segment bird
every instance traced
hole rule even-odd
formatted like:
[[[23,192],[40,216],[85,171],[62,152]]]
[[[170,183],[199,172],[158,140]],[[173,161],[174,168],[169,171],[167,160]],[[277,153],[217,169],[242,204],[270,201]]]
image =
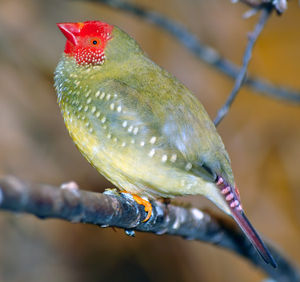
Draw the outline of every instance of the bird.
[[[101,174],[122,191],[132,194],[137,202],[144,205],[147,213],[147,221],[151,215],[151,207],[150,200],[160,198],[169,198],[186,195],[200,195],[205,196],[224,212],[234,219],[266,263],[276,267],[276,262],[266,246],[247,218],[241,204],[239,192],[235,184],[230,158],[214,125],[200,101],[175,77],[152,61],[133,38],[116,26],[100,21],[95,20],[82,22],[68,22],[56,23],[66,39],[65,49],[55,71],[54,78],[58,102],[68,131],[78,149],[89,162]]]

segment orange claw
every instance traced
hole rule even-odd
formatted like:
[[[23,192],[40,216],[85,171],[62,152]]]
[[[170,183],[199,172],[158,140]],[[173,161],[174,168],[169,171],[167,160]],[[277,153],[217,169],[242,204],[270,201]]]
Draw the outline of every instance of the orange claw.
[[[133,199],[140,205],[143,205],[144,207],[144,209],[147,213],[147,217],[142,221],[144,222],[148,221],[151,216],[152,212],[152,206],[150,202],[149,201],[142,198],[135,194],[129,193],[131,192],[123,191],[120,193],[127,193],[131,195],[132,195]]]

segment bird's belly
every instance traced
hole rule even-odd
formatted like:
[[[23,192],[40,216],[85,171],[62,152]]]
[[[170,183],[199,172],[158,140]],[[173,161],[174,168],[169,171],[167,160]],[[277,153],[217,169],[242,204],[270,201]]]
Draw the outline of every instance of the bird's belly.
[[[152,198],[159,197],[171,197],[179,195],[196,194],[202,194],[207,193],[207,190],[211,189],[211,184],[196,176],[191,174],[184,170],[174,167],[160,158],[151,157],[151,148],[146,144],[142,146],[137,142],[132,142],[132,140],[120,140],[107,131],[95,129],[89,122],[76,119],[73,117],[64,116],[66,125],[76,145],[89,162],[102,174],[120,189],[143,196]]]

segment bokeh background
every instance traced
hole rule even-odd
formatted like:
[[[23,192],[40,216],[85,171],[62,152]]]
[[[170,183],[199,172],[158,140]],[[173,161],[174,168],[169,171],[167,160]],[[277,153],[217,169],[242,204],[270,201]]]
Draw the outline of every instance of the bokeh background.
[[[153,60],[174,74],[192,90],[204,104],[212,118],[226,98],[234,82],[203,63],[162,30],[132,15],[111,9],[103,5],[86,1],[40,0],[0,0],[0,175],[12,174],[27,180],[57,185],[73,179],[84,189],[102,191],[111,185],[90,166],[76,149],[68,135],[58,108],[53,83],[53,72],[64,47],[65,40],[55,25],[56,22],[98,19],[117,25],[133,36]],[[122,230],[102,229],[95,226],[76,224],[55,220],[41,220],[29,215],[0,212],[0,281],[54,281],[58,282],[87,281],[234,281],[260,281],[264,274],[234,254],[207,244],[184,240],[176,237],[137,233],[135,238],[127,237]],[[244,88],[237,98],[228,115],[218,128],[232,160],[233,168],[247,214],[257,229],[295,262],[300,264],[300,107],[291,103],[271,99]],[[163,0],[137,0],[132,2],[161,13],[184,24],[204,42],[217,49],[225,57],[239,64],[247,41],[247,32],[253,29],[258,17],[242,20],[242,14],[248,9],[242,4],[233,4],[229,1]],[[267,24],[255,48],[249,71],[276,84],[283,84],[300,90],[300,8],[295,1],[289,1],[289,10],[280,18],[274,14]],[[192,197],[179,200],[192,202],[193,206],[215,208],[200,197]]]

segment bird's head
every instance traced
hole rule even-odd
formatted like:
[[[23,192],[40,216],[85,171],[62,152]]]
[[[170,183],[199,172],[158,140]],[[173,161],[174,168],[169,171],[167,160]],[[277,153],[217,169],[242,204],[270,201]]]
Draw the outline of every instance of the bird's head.
[[[64,52],[67,55],[74,58],[79,65],[102,65],[105,60],[105,49],[108,42],[112,37],[112,31],[114,27],[106,23],[99,21],[85,21],[87,22],[67,23],[58,23],[57,25],[66,38],[67,39]]]

